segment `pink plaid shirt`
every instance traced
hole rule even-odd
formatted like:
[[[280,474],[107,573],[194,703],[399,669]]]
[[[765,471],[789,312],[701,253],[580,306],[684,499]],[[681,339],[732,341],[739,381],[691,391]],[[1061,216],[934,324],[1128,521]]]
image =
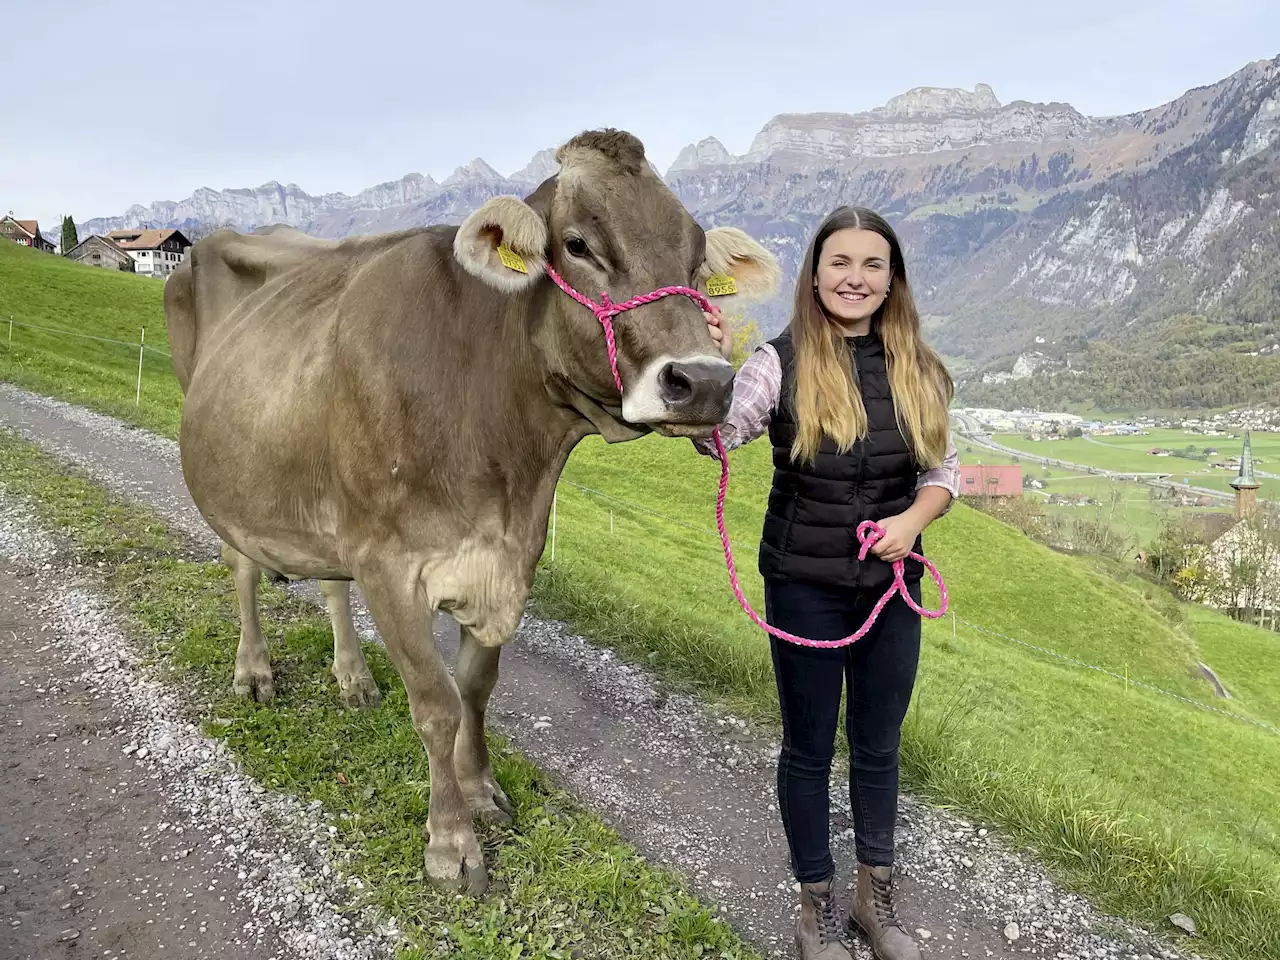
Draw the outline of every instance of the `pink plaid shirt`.
[[[722,442],[726,450],[731,450],[761,436],[766,430],[781,387],[781,363],[774,348],[766,343],[757,348],[735,375],[730,410],[720,430]],[[949,436],[946,456],[942,464],[919,475],[917,489],[929,485],[941,486],[950,492],[953,500],[961,496],[958,451]],[[713,440],[709,438],[691,441],[699,452],[718,459]]]

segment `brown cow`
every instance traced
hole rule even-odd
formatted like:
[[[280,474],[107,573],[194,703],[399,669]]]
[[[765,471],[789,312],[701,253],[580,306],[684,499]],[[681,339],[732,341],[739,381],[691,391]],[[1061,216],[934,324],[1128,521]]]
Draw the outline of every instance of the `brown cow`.
[[[165,287],[165,310],[176,369],[185,397],[180,436],[182,467],[193,500],[219,536],[238,591],[242,624],[233,688],[264,702],[273,694],[271,665],[257,622],[256,587],[263,569],[322,582],[335,630],[334,672],[347,703],[376,703],[377,695],[349,618],[349,581],[357,582],[407,690],[412,719],[428,754],[431,783],[426,872],[433,881],[483,893],[488,880],[470,814],[504,817],[513,811],[492,773],[484,735],[484,710],[497,677],[499,648],[512,636],[525,607],[545,538],[553,491],[572,448],[589,433],[617,443],[654,431],[669,436],[704,436],[725,416],[731,395],[732,367],[717,355],[701,311],[686,297],[672,296],[619,315],[614,322],[623,395],[614,384],[600,322],[546,278],[546,264],[593,299],[606,289],[615,302],[671,284],[705,289],[713,273],[734,276],[742,300],[762,299],[776,290],[780,273],[772,255],[736,228],[702,230],[648,165],[641,143],[623,131],[581,133],[558,150],[559,171],[527,198],[494,197],[458,226],[437,226],[334,242],[317,240],[286,227],[248,236],[224,230],[197,243]],[[432,634],[433,613],[449,610],[462,627],[460,652],[451,678]],[[514,268],[507,248],[524,260]]]

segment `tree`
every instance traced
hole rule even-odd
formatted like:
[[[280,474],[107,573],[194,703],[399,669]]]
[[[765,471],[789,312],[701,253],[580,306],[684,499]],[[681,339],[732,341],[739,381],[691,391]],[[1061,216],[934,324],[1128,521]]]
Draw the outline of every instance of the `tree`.
[[[740,368],[745,361],[758,346],[763,343],[764,339],[755,321],[745,319],[741,314],[726,318],[732,338],[733,347],[731,361],[735,369]]]
[[[62,220],[61,233],[61,253],[65,255],[78,244],[77,231],[72,217],[68,216],[64,216]]]

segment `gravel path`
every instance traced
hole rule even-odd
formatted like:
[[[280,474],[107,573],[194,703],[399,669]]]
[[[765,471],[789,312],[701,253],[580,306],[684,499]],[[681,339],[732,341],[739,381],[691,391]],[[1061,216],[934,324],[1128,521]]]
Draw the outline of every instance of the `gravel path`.
[[[715,904],[741,934],[777,956],[791,956],[795,899],[773,793],[775,744],[758,738],[738,719],[718,716],[695,702],[665,693],[649,675],[569,632],[563,625],[526,617],[504,658],[490,713],[494,725],[587,805],[599,811],[649,859],[686,873],[703,902]],[[1140,960],[1183,957],[1166,941],[1094,912],[1086,901],[1057,887],[1033,860],[1011,851],[993,832],[903,797],[899,836],[900,912],[931,958],[1039,957],[1060,960],[1118,957]],[[152,506],[215,557],[216,543],[185,491],[174,443],[81,409],[0,385],[0,421],[66,460],[80,465],[113,488]],[[834,850],[842,882],[850,881],[854,850],[846,789],[835,781]],[[443,616],[437,631],[449,656],[456,650],[457,625]],[[357,623],[372,636],[372,626],[355,590]],[[324,607],[313,583],[291,587]],[[860,943],[856,956],[871,956]]]
[[[75,571],[20,508],[0,495],[0,810],[0,956],[8,960],[180,957],[215,960],[367,960],[390,956],[395,931],[347,907],[352,895],[326,857],[327,823],[290,799],[269,793],[240,773],[223,749],[183,719],[176,694],[145,676],[108,613],[95,600],[91,576]]]

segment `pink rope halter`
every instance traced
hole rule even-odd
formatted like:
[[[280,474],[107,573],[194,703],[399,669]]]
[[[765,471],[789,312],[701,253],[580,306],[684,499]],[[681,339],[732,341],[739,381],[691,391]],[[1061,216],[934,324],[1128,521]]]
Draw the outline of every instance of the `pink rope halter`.
[[[837,640],[814,640],[794,635],[771,626],[753,610],[742,592],[724,520],[724,509],[729,473],[728,458],[717,426],[712,432],[721,465],[721,475],[716,506],[716,519],[733,592],[744,612],[761,628],[775,637],[795,644],[818,648],[842,647],[854,643],[868,632],[895,593],[899,593],[910,608],[922,617],[933,619],[942,618],[949,606],[949,595],[942,577],[934,564],[921,554],[912,551],[908,556],[920,560],[938,584],[942,604],[935,612],[920,606],[909,595],[904,578],[905,562],[901,559],[893,561],[894,580],[875,606],[862,626],[852,634]],[[713,312],[709,300],[696,289],[677,285],[665,286],[614,304],[606,291],[601,293],[601,301],[597,303],[574,289],[547,263],[546,272],[557,286],[576,301],[591,310],[604,329],[610,366],[619,394],[623,389],[617,365],[612,318],[628,310],[673,295],[687,296],[705,312]],[[868,519],[858,525],[857,535],[860,542],[859,561],[865,561],[869,549],[886,534],[885,528]]]
[[[668,296],[683,295],[688,297],[705,312],[712,312],[712,307],[708,299],[696,289],[679,285],[665,286],[646,294],[638,295],[620,303],[613,303],[606,291],[602,291],[600,304],[580,293],[564,280],[548,262],[546,269],[547,274],[558,287],[579,303],[591,310],[604,329],[610,365],[619,393],[624,392],[617,366],[616,348],[612,323],[613,317],[639,306],[654,302]]]

